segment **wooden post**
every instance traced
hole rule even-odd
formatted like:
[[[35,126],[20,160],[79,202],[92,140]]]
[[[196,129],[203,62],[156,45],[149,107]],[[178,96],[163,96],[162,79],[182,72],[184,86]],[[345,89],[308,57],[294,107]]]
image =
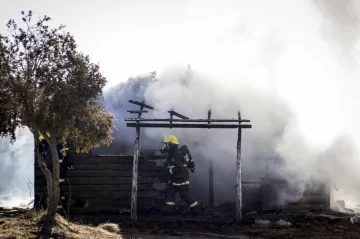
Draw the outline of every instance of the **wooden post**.
[[[214,206],[214,195],[213,178],[213,162],[211,158],[209,160],[209,206],[212,207]],[[211,120],[211,110],[208,110],[208,124],[210,130]]]
[[[137,199],[138,179],[138,163],[139,159],[140,143],[140,130],[139,121],[137,121],[136,124],[136,136],[134,148],[133,168],[132,177],[132,184],[131,205],[131,218],[135,223],[137,220]],[[140,109],[138,115],[138,119],[140,119],[144,106],[142,105],[141,104]],[[141,103],[144,104],[144,102]]]
[[[239,121],[238,135],[237,144],[237,150],[236,169],[236,179],[237,177],[236,184],[237,188],[236,199],[236,222],[237,224],[241,223],[242,219],[242,176],[241,165],[242,167],[241,160],[241,122],[242,121]],[[238,113],[238,118],[241,120],[241,115],[239,110]]]
[[[137,203],[138,175],[138,170],[139,150],[139,144],[140,130],[140,126],[136,127],[136,137],[134,151],[133,165],[132,182],[132,187],[131,206],[131,218],[133,221],[137,221]]]
[[[214,206],[214,194],[213,177],[213,162],[211,158],[209,161],[209,206],[212,207]]]

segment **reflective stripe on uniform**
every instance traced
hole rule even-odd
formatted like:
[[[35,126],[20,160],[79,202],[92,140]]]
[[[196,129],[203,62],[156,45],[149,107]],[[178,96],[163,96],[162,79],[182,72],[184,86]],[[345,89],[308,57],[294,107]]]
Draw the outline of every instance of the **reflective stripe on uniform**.
[[[190,205],[188,206],[190,207],[194,207],[198,205],[198,202],[196,201],[194,202]]]
[[[173,185],[176,186],[180,186],[189,185],[190,183],[190,181],[184,181],[186,182],[178,183],[173,182]]]
[[[175,202],[169,201],[164,204],[168,205],[175,205]]]
[[[64,182],[66,180],[62,178],[61,179],[60,177],[59,182]]]
[[[167,167],[168,169],[170,174],[173,174],[173,168],[175,168],[175,166],[169,166]]]

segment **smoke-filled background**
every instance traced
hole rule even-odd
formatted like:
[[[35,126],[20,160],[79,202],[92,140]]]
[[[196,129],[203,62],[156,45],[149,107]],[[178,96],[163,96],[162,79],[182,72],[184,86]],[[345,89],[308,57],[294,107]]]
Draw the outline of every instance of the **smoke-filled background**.
[[[12,206],[32,207],[32,201],[34,198],[34,170],[33,166],[34,160],[34,141],[33,136],[28,128],[19,128],[16,132],[17,142],[11,145],[8,138],[0,138],[0,173],[1,177],[0,184],[0,207],[14,207]]]
[[[360,193],[356,190],[360,180],[358,144],[360,140],[358,103],[360,98],[357,94],[359,73],[358,65],[359,3],[355,1],[318,0],[296,1],[277,0],[237,1],[152,1],[115,2],[108,0],[88,3],[64,1],[60,3],[39,1],[32,4],[20,0],[22,8],[7,5],[0,19],[5,24],[8,19],[15,16],[24,8],[30,8],[51,16],[56,24],[64,23],[75,36],[81,49],[90,54],[94,61],[98,61],[109,81],[105,94],[107,108],[116,114],[118,129],[114,143],[107,153],[131,153],[134,140],[134,130],[125,128],[124,118],[129,107],[128,99],[143,100],[157,109],[146,117],[168,117],[167,110],[173,109],[191,118],[205,118],[210,107],[214,118],[236,118],[239,108],[243,117],[252,121],[253,128],[243,131],[243,166],[244,180],[255,180],[265,175],[265,159],[269,159],[269,175],[282,177],[301,190],[303,186],[300,180],[331,180],[338,190],[332,193],[332,200],[345,199],[347,206],[353,207],[360,203]],[[214,160],[215,186],[215,203],[222,203],[234,198],[236,145],[236,132],[232,130],[180,130],[142,129],[142,148],[159,148],[164,134],[172,132],[178,136],[181,144],[187,144],[197,160],[197,173],[192,176],[196,187],[204,187],[208,160]],[[156,80],[148,72],[157,70]],[[65,19],[61,10],[66,8],[67,14]],[[6,166],[1,160],[1,169]],[[5,173],[1,177],[11,178]],[[34,163],[26,161],[27,166]],[[132,75],[132,80],[126,81]]]

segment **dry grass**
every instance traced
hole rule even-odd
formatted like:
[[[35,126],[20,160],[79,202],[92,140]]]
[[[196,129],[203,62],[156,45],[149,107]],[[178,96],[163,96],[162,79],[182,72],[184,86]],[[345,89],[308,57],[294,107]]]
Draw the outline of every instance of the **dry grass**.
[[[78,224],[74,223],[70,223],[65,219],[61,216],[57,215],[56,218],[56,223],[53,229],[51,238],[83,239],[124,239],[120,234],[120,229],[118,225],[109,223],[103,224],[96,227]],[[0,218],[0,239],[22,239],[35,238],[38,234],[40,229],[38,223],[45,212],[27,212],[16,217],[4,218]]]

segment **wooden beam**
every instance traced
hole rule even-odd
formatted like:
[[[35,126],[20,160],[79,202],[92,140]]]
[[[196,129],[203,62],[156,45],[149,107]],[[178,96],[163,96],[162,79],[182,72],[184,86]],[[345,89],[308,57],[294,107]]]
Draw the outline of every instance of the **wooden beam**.
[[[203,123],[210,123],[208,122],[217,123],[239,123],[239,120],[235,119],[178,119],[168,118],[158,119],[138,118],[125,118],[124,121],[136,121],[143,122],[147,121],[152,122],[171,122],[169,121],[175,122],[194,123],[198,122]],[[244,123],[248,123],[251,121],[246,119],[241,119],[240,122]]]
[[[179,118],[184,120],[185,119],[189,119],[189,118],[183,115],[172,110],[167,112],[171,114],[169,115],[173,115],[179,117]]]
[[[132,177],[129,177],[119,176],[117,177],[76,177],[68,178],[71,186],[76,185],[114,185],[125,184],[131,186],[132,181]],[[159,181],[159,177],[140,177],[138,180],[138,184],[151,184]],[[35,185],[46,185],[45,179],[42,175],[41,177],[35,177]]]
[[[211,123],[211,110],[208,110],[208,125],[210,126]],[[210,128],[209,126],[209,130]]]
[[[189,128],[203,128],[226,129],[243,128],[252,128],[252,126],[250,125],[238,125],[224,124],[210,125],[210,126],[207,124],[170,124],[162,123],[164,124],[152,123],[139,123],[139,127],[142,128]],[[135,123],[126,123],[127,127],[136,127],[137,124]]]
[[[135,114],[144,113],[148,113],[148,111],[146,110],[141,111],[131,110],[126,111],[129,113],[137,113]]]
[[[241,156],[241,138],[242,134],[241,127],[239,127],[238,130],[237,149],[236,168],[236,179],[237,177],[236,186],[236,212],[236,223],[239,224],[242,222],[242,172],[241,165],[242,167]],[[240,111],[238,111],[238,116],[240,122],[241,120],[241,115]]]
[[[144,108],[148,108],[149,109],[154,110],[154,107],[151,106],[144,103],[145,102],[140,102],[132,100],[129,100],[128,102],[139,106]]]
[[[212,159],[209,159],[209,206],[212,207],[214,206],[214,193],[213,176],[213,163]]]
[[[136,126],[136,137],[134,147],[133,168],[132,177],[132,181],[131,202],[131,218],[135,223],[137,220],[137,201],[138,181],[138,175],[140,147],[140,132],[139,121],[136,121],[135,128]],[[151,109],[153,109],[154,108],[150,106],[145,104],[143,100],[143,102],[129,101],[131,103],[135,104],[140,105],[139,113],[138,114],[138,118],[141,118],[141,115],[144,107]]]

